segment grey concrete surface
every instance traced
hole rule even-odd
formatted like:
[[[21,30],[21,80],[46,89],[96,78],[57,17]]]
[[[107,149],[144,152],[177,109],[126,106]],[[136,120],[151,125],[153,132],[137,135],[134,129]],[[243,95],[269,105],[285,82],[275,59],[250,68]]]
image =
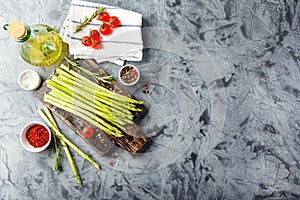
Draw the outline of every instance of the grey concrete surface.
[[[39,68],[28,65],[19,57],[17,45],[4,30],[0,30],[0,199],[179,199],[300,199],[300,103],[300,2],[296,0],[182,0],[112,1],[104,0],[103,3],[135,11],[143,14],[143,36],[145,48],[143,61],[134,64],[141,70],[142,76],[140,84],[128,89],[136,96],[146,101],[151,111],[140,124],[151,136],[154,142],[146,154],[139,154],[133,157],[118,149],[118,158],[98,156],[86,143],[64,124],[58,120],[63,133],[82,149],[99,162],[103,169],[99,172],[72,150],[74,159],[83,182],[83,186],[77,185],[65,156],[62,172],[54,172],[52,160],[55,152],[49,148],[41,153],[32,154],[24,150],[19,141],[19,132],[28,121],[41,120],[36,110],[43,106],[33,96],[33,92],[24,91],[18,86],[17,76],[24,69],[33,69],[42,75],[44,81],[53,71],[55,67]],[[28,24],[44,23],[59,31],[70,7],[70,0],[34,0],[22,1],[0,1],[0,25],[17,19]],[[117,74],[118,66],[104,62],[103,67],[113,75]],[[142,94],[143,84],[146,80],[150,82],[150,95]]]

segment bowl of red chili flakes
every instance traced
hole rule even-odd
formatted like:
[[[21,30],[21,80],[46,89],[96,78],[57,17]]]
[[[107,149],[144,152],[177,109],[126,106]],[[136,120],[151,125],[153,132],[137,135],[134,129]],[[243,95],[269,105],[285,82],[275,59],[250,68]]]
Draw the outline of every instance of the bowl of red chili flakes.
[[[40,122],[36,121],[28,123],[24,126],[21,132],[20,137],[20,141],[24,149],[31,152],[40,152],[46,149],[49,145],[51,141],[51,132],[48,127],[44,124]]]

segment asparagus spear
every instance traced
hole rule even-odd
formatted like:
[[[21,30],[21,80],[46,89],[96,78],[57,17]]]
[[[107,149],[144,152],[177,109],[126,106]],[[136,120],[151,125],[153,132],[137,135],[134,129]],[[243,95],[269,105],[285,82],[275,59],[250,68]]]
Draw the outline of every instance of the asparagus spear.
[[[139,104],[143,104],[143,101],[139,101],[116,93],[107,89],[107,88],[100,86],[88,79],[82,75],[62,64],[61,67],[61,68],[67,72],[68,72],[75,77],[84,81],[94,87],[101,91],[105,92],[114,96],[118,98],[117,100],[123,100],[128,101],[132,103]],[[58,71],[57,72],[61,71],[60,68],[57,68]]]
[[[55,134],[60,138],[68,145],[72,148],[84,158],[88,161],[95,167],[99,170],[100,170],[100,167],[98,163],[97,163],[91,158],[75,145],[69,140],[53,125],[52,124],[48,118],[44,113],[42,110],[38,110],[39,113],[44,120],[53,131],[54,129]]]
[[[61,146],[62,144],[64,150],[66,154],[71,167],[73,171],[73,172],[78,184],[81,185],[82,185],[81,179],[79,175],[76,167],[70,152],[65,142],[61,139],[60,138]],[[44,108],[46,115],[54,127],[58,129],[59,133],[60,132],[59,128],[49,109],[45,106]]]
[[[92,105],[102,111],[107,113],[111,113],[117,116],[128,119],[129,121],[133,119],[133,116],[131,112],[127,112],[123,110],[121,111],[112,107],[109,106],[97,100],[96,97],[86,92],[82,92],[81,90],[71,90],[71,87],[64,87],[61,85],[51,80],[48,80],[47,82],[47,86],[51,89],[53,90],[56,89],[61,91],[83,102],[92,106]]]
[[[53,78],[52,76],[52,80],[49,80],[45,83],[49,84],[48,83],[54,82],[68,89],[69,90],[79,94],[86,95],[87,95],[102,103],[119,111],[120,112],[124,112],[125,114],[132,115],[131,113],[126,106],[120,106],[116,104],[115,105],[115,101],[105,99],[94,94],[95,92],[94,90],[90,90],[90,87],[88,90],[88,87],[83,87],[78,85],[74,85],[69,82],[58,77],[54,76]]]
[[[124,135],[118,129],[106,123],[101,124],[102,121],[103,123],[103,120],[98,117],[94,114],[87,111],[62,100],[48,94],[45,94],[44,97],[44,101],[53,105],[57,107],[73,114],[79,117],[100,128],[105,132],[108,134],[113,135],[117,137],[121,137]]]
[[[48,94],[55,97],[57,97],[61,100],[66,102],[70,104],[70,105],[73,104],[73,107],[79,107],[85,110],[87,111],[85,112],[90,112],[99,116],[108,121],[119,128],[123,129],[123,126],[127,123],[125,122],[120,120],[113,115],[103,112],[100,111],[94,108],[89,106],[89,105],[82,102],[78,100],[73,98],[67,94],[55,89]],[[100,123],[102,122],[100,121],[99,121]],[[59,98],[60,97],[62,98]]]
[[[76,92],[77,90],[81,92],[82,93],[87,93],[92,94],[95,98],[101,102],[120,110],[124,110],[125,108],[125,111],[129,112],[129,110],[134,111],[141,111],[141,109],[135,107],[135,105],[131,103],[127,102],[120,102],[121,100],[119,101],[117,96],[112,96],[109,94],[105,94],[90,87],[84,84],[77,80],[72,80],[62,76],[54,76],[53,75],[52,80],[53,81]]]

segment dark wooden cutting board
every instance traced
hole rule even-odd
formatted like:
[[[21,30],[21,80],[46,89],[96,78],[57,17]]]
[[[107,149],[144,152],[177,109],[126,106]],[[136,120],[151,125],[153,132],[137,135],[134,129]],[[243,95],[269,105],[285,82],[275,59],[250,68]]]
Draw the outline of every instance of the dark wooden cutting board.
[[[105,134],[101,129],[97,128],[86,121],[68,112],[51,105],[43,101],[44,94],[49,92],[51,90],[46,86],[45,81],[42,85],[34,94],[34,96],[50,109],[54,113],[65,123],[73,130],[86,142],[98,153],[103,156],[109,155],[115,151],[119,147],[120,147],[134,155],[136,153],[140,151],[144,151],[149,145],[149,140],[146,134],[136,124],[132,125],[127,125],[126,128],[125,136],[121,138],[117,138],[113,136]],[[93,60],[90,59],[80,60],[82,67],[89,69],[93,71],[97,71],[104,76],[109,75]],[[117,81],[113,81],[110,87],[114,92],[130,97],[132,97],[131,94],[118,84]],[[82,136],[82,131],[86,126],[92,126],[96,132],[92,138],[87,139]],[[147,110],[142,104],[141,106],[142,112],[133,112],[134,118],[135,123],[138,123],[142,117],[146,114]],[[54,75],[52,75],[47,79],[49,79]]]

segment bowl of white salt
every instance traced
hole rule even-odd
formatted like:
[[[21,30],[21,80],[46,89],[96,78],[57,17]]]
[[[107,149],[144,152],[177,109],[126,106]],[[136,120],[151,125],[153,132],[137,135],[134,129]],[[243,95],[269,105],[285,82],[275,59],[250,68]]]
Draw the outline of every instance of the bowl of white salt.
[[[41,82],[41,78],[39,74],[36,71],[28,69],[21,72],[18,78],[18,82],[21,88],[25,90],[34,90],[38,88],[40,86]]]

